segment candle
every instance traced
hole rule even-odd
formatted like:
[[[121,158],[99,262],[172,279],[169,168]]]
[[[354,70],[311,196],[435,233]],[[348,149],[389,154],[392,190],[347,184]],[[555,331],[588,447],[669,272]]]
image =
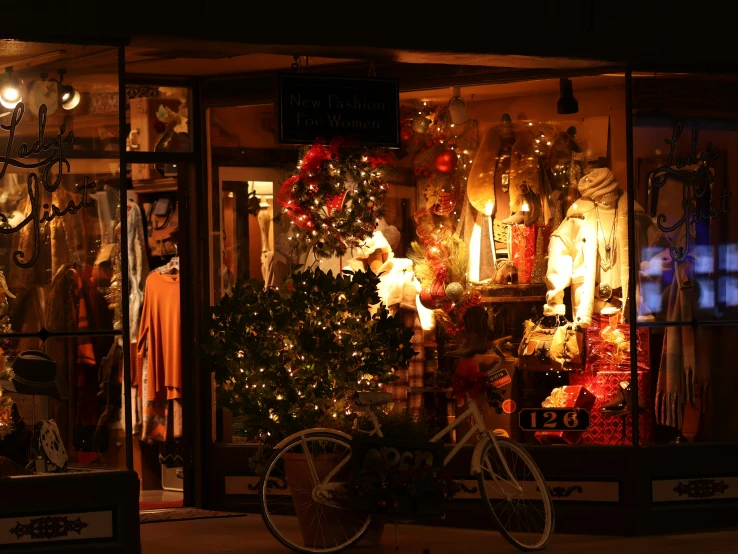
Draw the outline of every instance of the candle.
[[[528,203],[527,201],[523,201],[523,203],[521,209],[522,212],[530,212],[530,208]]]
[[[494,206],[492,202],[488,200],[485,207],[485,215],[488,217],[492,216]]]
[[[474,224],[471,236],[469,248],[469,278],[471,282],[480,282],[480,269],[481,247],[481,226],[478,219]]]

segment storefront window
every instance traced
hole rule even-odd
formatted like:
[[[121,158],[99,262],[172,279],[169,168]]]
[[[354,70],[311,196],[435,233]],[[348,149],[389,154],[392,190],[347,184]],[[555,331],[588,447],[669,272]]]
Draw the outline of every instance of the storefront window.
[[[638,322],[639,334],[650,338],[650,348],[639,352],[639,360],[651,364],[652,376],[641,386],[640,395],[648,413],[653,413],[656,426],[653,440],[660,443],[675,441],[718,441],[738,439],[735,405],[729,392],[736,388],[735,372],[728,370],[735,355],[732,338],[738,316],[736,296],[736,239],[738,227],[733,216],[733,183],[737,155],[735,145],[738,138],[731,96],[735,80],[712,76],[656,74],[633,76],[633,151],[637,201],[648,216],[649,236],[640,243],[636,254],[640,256],[641,294],[645,310]],[[710,98],[709,102],[699,101],[695,98]]]
[[[75,471],[81,468],[126,469],[125,420],[123,407],[122,302],[120,199],[118,52],[116,48],[17,43],[7,58],[0,45],[0,56],[5,72],[0,79],[0,151],[0,285],[1,339],[0,372],[5,373],[0,400],[0,455],[12,460],[18,474]]]
[[[622,337],[630,336],[626,302],[629,273],[625,79],[623,74],[560,79],[402,93],[400,100],[400,149],[388,149],[392,161],[382,171],[389,184],[382,217],[365,245],[340,257],[316,259],[309,253],[295,256],[290,241],[304,229],[294,217],[283,213],[286,197],[279,198],[283,183],[298,170],[307,147],[278,145],[273,106],[213,108],[209,113],[212,180],[213,302],[217,303],[238,278],[250,276],[277,287],[293,266],[329,270],[372,268],[391,280],[401,274],[408,280],[401,296],[383,298],[394,309],[407,311],[408,325],[416,328],[414,361],[387,390],[397,395],[397,405],[438,428],[453,420],[458,410],[451,387],[459,359],[472,358],[483,369],[498,360],[489,348],[493,342],[505,352],[505,368],[496,382],[498,394],[485,411],[487,426],[529,444],[632,444],[632,414],[619,385],[632,377]],[[557,327],[567,330],[576,353],[550,355],[552,335]],[[544,409],[554,408],[555,416],[575,425],[545,425]],[[538,411],[525,425],[521,428],[521,410]],[[596,274],[585,276],[585,268],[597,265]],[[645,222],[645,212],[635,216],[639,225]],[[649,362],[642,369],[651,376]],[[432,256],[433,248],[446,254]]]
[[[138,84],[126,86],[127,108],[126,117],[129,129],[126,145],[127,151],[134,152],[180,153],[192,151],[192,141],[189,118],[190,89],[185,87],[162,86]],[[170,171],[170,167],[162,166],[156,168],[159,173]],[[148,178],[147,174],[141,178]]]

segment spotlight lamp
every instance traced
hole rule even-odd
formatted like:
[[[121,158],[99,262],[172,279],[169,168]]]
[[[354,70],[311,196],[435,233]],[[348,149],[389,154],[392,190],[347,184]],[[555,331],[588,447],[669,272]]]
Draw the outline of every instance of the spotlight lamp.
[[[0,104],[7,109],[13,109],[16,105],[22,101],[21,81],[13,75],[12,68],[7,68],[5,74],[0,77]]]
[[[59,70],[59,101],[63,109],[67,110],[71,110],[75,108],[79,105],[81,98],[79,91],[69,84],[64,84],[63,79],[65,72],[64,70]]]

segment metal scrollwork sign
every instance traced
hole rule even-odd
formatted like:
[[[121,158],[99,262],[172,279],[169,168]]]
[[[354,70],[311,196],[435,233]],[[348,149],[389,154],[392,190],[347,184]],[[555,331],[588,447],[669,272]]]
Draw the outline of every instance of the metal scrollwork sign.
[[[21,268],[28,268],[34,265],[40,253],[41,247],[41,225],[51,222],[55,218],[77,213],[79,210],[95,206],[95,200],[90,198],[89,191],[96,187],[96,183],[85,176],[82,183],[75,185],[80,195],[79,201],[71,201],[63,207],[43,202],[41,186],[47,193],[52,194],[60,187],[64,173],[70,173],[70,165],[64,154],[64,147],[72,148],[79,140],[71,130],[67,132],[65,124],[61,125],[56,136],[46,138],[47,106],[42,104],[38,113],[38,137],[30,146],[22,142],[14,152],[16,135],[25,113],[24,103],[19,103],[13,110],[9,123],[0,125],[0,129],[8,135],[7,144],[3,153],[0,148],[0,185],[8,167],[32,170],[27,177],[27,188],[31,209],[27,216],[15,226],[10,226],[8,216],[0,211],[0,235],[11,235],[19,232],[28,225],[32,226],[33,245],[31,253],[20,250],[13,253],[13,262]]]
[[[733,194],[724,187],[720,197],[719,207],[711,205],[707,208],[700,208],[700,199],[708,200],[714,178],[710,165],[711,161],[719,158],[719,154],[710,141],[704,149],[698,152],[699,125],[692,126],[690,154],[686,157],[676,157],[675,151],[683,130],[683,122],[678,122],[674,128],[671,139],[664,139],[670,148],[667,164],[655,170],[651,178],[652,187],[657,190],[667,184],[672,176],[682,183],[682,200],[683,214],[674,224],[667,225],[667,215],[662,213],[657,216],[657,225],[662,232],[671,233],[686,225],[685,246],[670,246],[670,256],[676,263],[685,261],[692,245],[692,227],[703,221],[717,218],[729,212],[728,200]]]

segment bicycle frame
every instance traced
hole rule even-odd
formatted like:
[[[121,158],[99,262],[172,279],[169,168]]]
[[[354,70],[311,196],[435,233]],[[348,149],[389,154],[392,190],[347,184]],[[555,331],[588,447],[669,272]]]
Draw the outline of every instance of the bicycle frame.
[[[474,417],[475,425],[471,427],[461,440],[459,440],[451,451],[444,459],[444,466],[446,466],[449,462],[468,441],[475,433],[484,434],[487,432],[482,415],[475,401],[467,394],[466,397],[468,408],[450,424],[440,431],[430,439],[430,442],[437,442],[446,435],[452,431],[459,425],[472,416]]]

